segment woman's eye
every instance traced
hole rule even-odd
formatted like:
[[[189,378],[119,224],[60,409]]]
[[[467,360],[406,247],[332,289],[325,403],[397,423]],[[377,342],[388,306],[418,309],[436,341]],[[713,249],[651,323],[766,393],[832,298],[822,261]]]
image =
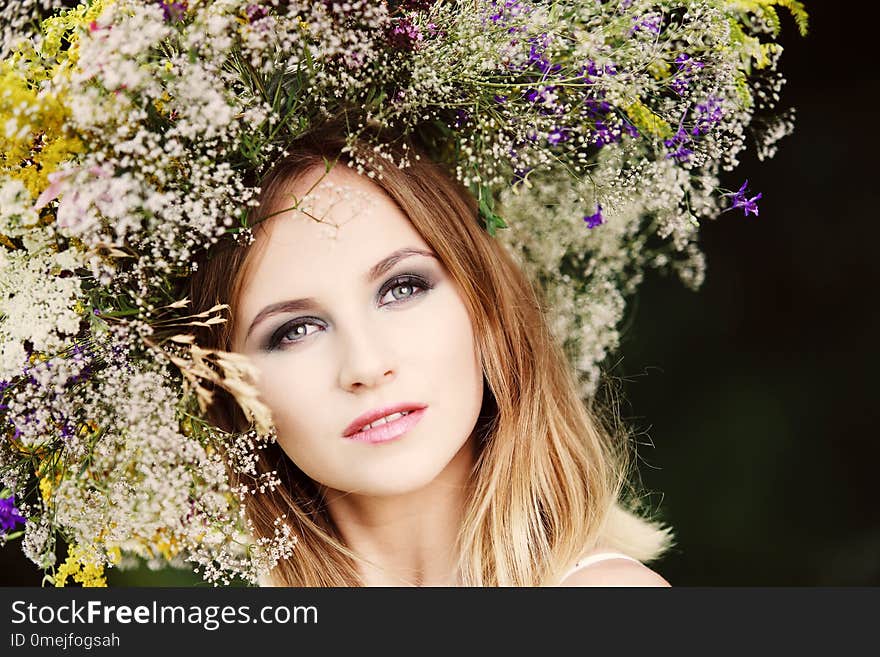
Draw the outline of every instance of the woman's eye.
[[[288,344],[298,342],[317,331],[308,331],[306,327],[318,327],[319,325],[312,322],[300,321],[288,325],[282,328],[276,336],[272,340],[272,348],[278,347],[281,343]]]
[[[391,282],[390,286],[385,286],[387,291],[381,299],[385,299],[390,292],[392,298],[386,303],[397,303],[419,295],[430,287],[419,279],[409,277],[401,277]]]

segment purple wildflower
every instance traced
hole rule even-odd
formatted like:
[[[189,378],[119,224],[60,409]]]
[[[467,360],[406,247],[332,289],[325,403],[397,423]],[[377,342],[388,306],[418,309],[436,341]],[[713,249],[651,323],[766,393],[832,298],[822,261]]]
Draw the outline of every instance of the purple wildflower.
[[[410,22],[408,18],[401,18],[395,22],[388,35],[388,41],[391,46],[398,49],[406,51],[411,51],[416,49],[419,42],[422,41],[423,37],[417,26]]]
[[[688,161],[693,153],[693,149],[687,148],[691,141],[687,131],[681,125],[675,135],[671,138],[664,140],[664,145],[668,148],[673,150],[667,154],[666,159],[672,158],[680,163]]]
[[[596,78],[605,75],[617,75],[616,64],[607,64],[600,67],[592,60],[588,60],[587,66],[582,66],[580,72],[581,76],[588,82],[592,81],[591,78]]]
[[[501,104],[505,103],[507,100],[507,96],[501,95],[497,95],[497,94],[493,96],[493,99],[496,103]]]
[[[527,168],[515,169],[513,173],[513,178],[511,183],[515,185],[525,182],[527,175],[535,168],[531,167],[525,167]]]
[[[542,74],[553,73],[561,69],[561,65],[557,64],[552,64],[552,62],[544,56],[543,51],[539,51],[533,43],[530,48],[530,54],[528,60],[528,64],[533,64],[540,70]]]
[[[551,41],[551,36],[545,33],[539,36],[531,37],[527,41],[530,45],[530,51],[528,59],[525,66],[526,69],[531,65],[535,65],[545,77],[549,73],[554,73],[561,69],[561,65],[552,63],[544,54]]]
[[[746,195],[746,191],[748,186],[748,180],[746,180],[738,191],[734,193],[727,193],[723,196],[731,197],[732,202],[730,209],[736,209],[741,208],[744,212],[744,216],[748,216],[750,212],[757,216],[759,214],[756,202],[761,199],[763,193],[759,193],[755,196],[749,199]]]
[[[402,5],[405,10],[412,11],[425,11],[431,8],[436,2],[436,0],[403,0]]]
[[[597,204],[597,212],[591,215],[587,215],[582,218],[587,223],[587,227],[591,229],[595,228],[604,223],[604,218],[602,214],[602,208],[601,204]]]
[[[712,126],[720,121],[723,116],[722,99],[715,96],[710,96],[705,103],[701,103],[696,106],[698,114],[692,133],[695,136],[708,133]]]
[[[674,91],[680,95],[684,95],[688,88],[692,79],[691,75],[696,71],[703,68],[706,65],[700,61],[692,59],[688,54],[682,53],[676,57],[674,61],[678,67],[676,75],[671,84]]]
[[[502,2],[494,0],[491,5],[495,12],[488,17],[494,24],[504,26],[510,23],[511,19],[521,14],[528,14],[532,9],[526,5],[521,4],[520,0],[506,0]],[[516,28],[510,28],[507,32],[512,32]]]
[[[245,12],[249,22],[252,23],[264,18],[269,14],[266,8],[255,4],[251,4],[246,7]]]
[[[679,95],[684,95],[688,88],[690,80],[687,76],[682,76],[680,77],[675,77],[671,83],[671,88]]]
[[[605,121],[597,120],[592,135],[593,143],[600,148],[606,145],[619,141],[619,132],[613,130]]]
[[[568,139],[567,129],[554,127],[552,131],[548,134],[547,138],[547,142],[552,145],[557,145],[562,142]]]
[[[15,505],[15,495],[0,499],[0,534],[4,535],[10,533],[19,524],[24,524],[26,520],[21,514],[19,510]]]
[[[188,4],[187,0],[184,0],[180,2],[167,2],[163,0],[160,0],[159,3],[163,10],[163,17],[165,22],[169,22],[183,20],[185,14],[188,8]]]
[[[599,100],[591,98],[586,98],[583,106],[585,115],[595,118],[604,117],[611,111],[611,104],[604,100]]]
[[[524,98],[531,103],[543,106],[545,108],[552,110],[557,107],[554,95],[557,87],[553,85],[549,85],[536,89],[528,89],[523,94]]]
[[[633,17],[633,25],[629,32],[630,36],[640,31],[646,31],[655,34],[660,34],[662,18],[659,14],[647,14],[641,17]]]

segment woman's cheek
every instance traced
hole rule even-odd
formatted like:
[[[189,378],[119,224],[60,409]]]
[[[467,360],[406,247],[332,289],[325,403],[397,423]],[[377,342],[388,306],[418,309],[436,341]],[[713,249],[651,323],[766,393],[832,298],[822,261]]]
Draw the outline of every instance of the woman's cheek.
[[[274,362],[261,368],[261,377],[258,387],[261,397],[270,409],[280,435],[288,436],[310,433],[308,425],[316,420],[314,412],[309,413],[307,409],[321,408],[317,392],[321,388],[316,379],[316,374],[308,363],[308,359],[297,359],[295,363],[291,354],[273,354]]]

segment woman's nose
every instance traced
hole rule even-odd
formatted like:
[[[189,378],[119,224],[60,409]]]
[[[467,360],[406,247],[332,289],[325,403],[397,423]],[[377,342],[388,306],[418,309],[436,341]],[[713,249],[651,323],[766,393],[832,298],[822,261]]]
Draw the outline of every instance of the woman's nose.
[[[371,388],[392,380],[396,374],[396,366],[393,346],[374,333],[370,335],[367,331],[345,332],[342,358],[339,375],[340,385],[343,389],[353,391],[359,388]]]

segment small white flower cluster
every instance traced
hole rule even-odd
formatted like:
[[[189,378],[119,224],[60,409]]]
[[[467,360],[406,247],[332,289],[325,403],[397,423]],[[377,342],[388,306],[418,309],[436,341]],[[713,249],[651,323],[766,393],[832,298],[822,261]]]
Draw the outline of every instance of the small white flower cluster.
[[[83,264],[76,261],[79,254],[73,251],[55,252],[48,245],[52,238],[47,231],[33,231],[27,237],[26,249],[12,251],[0,250],[0,355],[0,379],[7,380],[21,373],[23,365],[28,361],[23,342],[29,341],[34,350],[52,353],[63,349],[80,332],[81,314],[75,306],[82,294],[81,280],[73,274],[74,268]],[[69,272],[66,278],[58,275],[63,271]]]
[[[57,0],[23,0],[0,9],[0,398],[5,439],[0,446],[0,479],[26,521],[24,552],[43,569],[55,565],[56,533],[73,547],[63,572],[102,566],[125,566],[137,555],[151,565],[192,563],[213,583],[228,583],[236,574],[250,581],[292,553],[296,541],[285,518],[277,519],[274,536],[254,539],[241,502],[279,486],[277,473],[257,474],[258,453],[275,438],[270,415],[255,391],[252,368],[243,356],[200,348],[189,329],[224,322],[225,303],[194,315],[176,295],[192,271],[194,256],[225,238],[251,243],[259,182],[293,141],[324,120],[345,115],[350,128],[345,135],[358,172],[388,156],[381,141],[366,151],[352,148],[375,124],[416,140],[475,194],[488,233],[498,235],[542,289],[551,327],[580,375],[585,398],[594,393],[601,362],[616,348],[626,303],[649,267],[673,269],[692,288],[701,284],[705,266],[697,241],[699,221],[717,216],[725,195],[746,211],[758,212],[744,191],[718,196],[718,171],[733,168],[746,143],[746,127],[758,128],[757,153],[766,158],[792,127],[792,115],[763,117],[780,100],[777,5],[790,11],[804,30],[807,17],[798,0],[616,0],[601,2],[505,0],[376,2],[95,0],[61,11]],[[233,394],[253,429],[228,436],[203,419],[216,387]],[[320,222],[324,209],[301,205]]]

